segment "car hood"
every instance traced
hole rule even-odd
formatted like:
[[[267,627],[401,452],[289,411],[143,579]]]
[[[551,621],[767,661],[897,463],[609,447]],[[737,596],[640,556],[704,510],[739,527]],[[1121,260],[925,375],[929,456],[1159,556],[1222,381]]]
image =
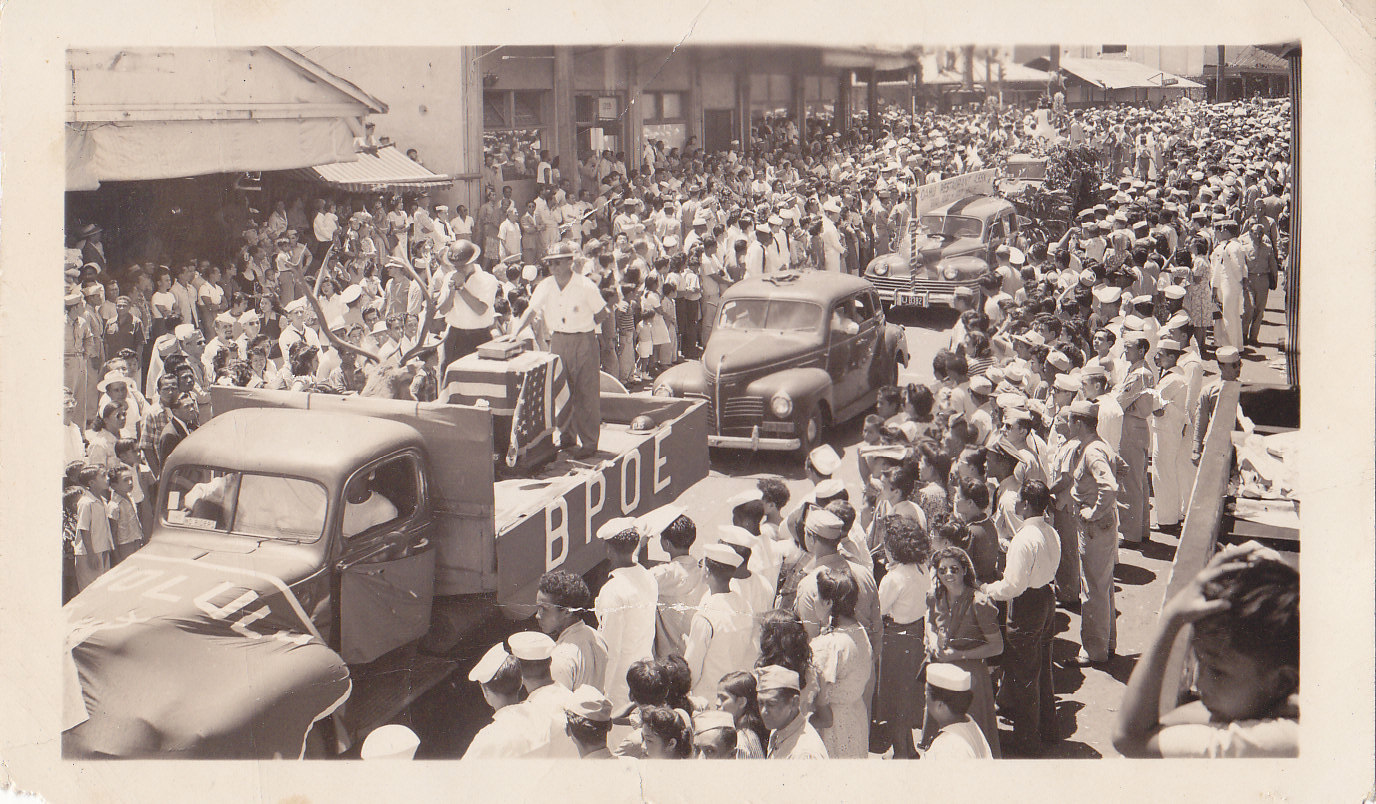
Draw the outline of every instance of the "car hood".
[[[822,346],[821,339],[814,333],[785,333],[769,330],[728,330],[714,329],[701,360],[703,366],[708,375],[734,374],[774,364]]]

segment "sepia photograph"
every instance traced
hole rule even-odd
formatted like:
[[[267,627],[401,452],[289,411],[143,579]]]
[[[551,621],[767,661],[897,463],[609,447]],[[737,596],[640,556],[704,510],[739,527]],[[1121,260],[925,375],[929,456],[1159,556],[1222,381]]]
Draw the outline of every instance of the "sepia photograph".
[[[6,525],[21,528],[42,572],[6,571],[43,645],[5,675],[44,679],[0,744],[0,793],[88,801],[147,770],[169,780],[120,800],[184,800],[201,783],[207,800],[408,800],[428,789],[477,800],[528,799],[560,788],[570,800],[813,800],[837,779],[835,801],[914,793],[910,780],[1078,779],[1076,790],[1136,801],[1187,758],[1263,760],[1183,765],[1207,780],[1246,779],[1228,795],[1311,801],[1288,769],[1355,762],[1369,777],[1372,734],[1328,725],[1371,712],[1371,242],[1334,240],[1337,227],[1369,234],[1372,210],[1330,189],[1369,182],[1374,155],[1325,145],[1324,137],[1368,138],[1374,18],[1335,0],[1313,20],[1183,30],[959,24],[851,25],[841,37],[813,24],[766,33],[761,9],[671,8],[676,27],[636,38],[573,10],[566,35],[542,26],[504,37],[498,9],[460,36],[341,36],[235,23],[232,35],[53,37],[32,87],[44,156],[16,167],[14,95],[4,112],[5,241],[16,249],[15,187],[46,176],[44,246],[4,270]],[[667,759],[808,760],[784,766],[676,766]],[[1301,605],[1301,498],[1313,546]],[[1361,687],[1351,709],[1329,684],[1338,671]],[[408,785],[348,789],[355,769]],[[1360,77],[1346,106],[1335,62]],[[1346,13],[1361,24],[1318,38]],[[17,385],[31,352],[44,367]],[[293,14],[263,6],[244,20]],[[574,759],[621,760],[581,771]]]
[[[809,46],[70,49],[67,142],[66,524],[68,641],[83,706],[65,714],[64,756],[240,758],[374,756],[411,751],[417,758],[794,758],[1294,756],[1298,753],[1299,526],[1293,449],[1299,432],[1298,41],[1258,45]]]

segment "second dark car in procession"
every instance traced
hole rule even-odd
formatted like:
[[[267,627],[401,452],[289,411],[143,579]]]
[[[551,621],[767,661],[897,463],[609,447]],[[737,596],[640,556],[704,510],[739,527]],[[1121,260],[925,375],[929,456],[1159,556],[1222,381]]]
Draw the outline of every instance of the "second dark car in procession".
[[[899,367],[908,361],[902,328],[886,321],[875,286],[863,278],[831,272],[784,272],[738,282],[723,295],[718,319],[701,359],[680,364],[662,373],[653,387],[655,396],[706,399],[710,422],[709,445],[728,448],[808,452],[820,442],[826,427],[848,420],[873,406],[878,388],[896,382]]]

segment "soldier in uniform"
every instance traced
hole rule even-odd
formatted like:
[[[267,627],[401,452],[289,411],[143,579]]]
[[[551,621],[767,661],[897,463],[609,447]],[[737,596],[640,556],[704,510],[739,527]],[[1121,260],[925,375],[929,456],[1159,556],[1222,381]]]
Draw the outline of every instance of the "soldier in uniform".
[[[1071,404],[1070,422],[1075,445],[1063,466],[1069,474],[1069,485],[1074,499],[1083,582],[1081,640],[1082,650],[1075,660],[1076,664],[1104,663],[1112,659],[1116,644],[1116,617],[1113,574],[1117,562],[1118,530],[1116,463],[1120,460],[1096,432],[1098,410],[1095,404],[1082,400]]]
[[[1152,371],[1145,363],[1145,356],[1149,348],[1147,336],[1135,331],[1125,338],[1124,348],[1129,370],[1116,394],[1117,400],[1123,412],[1122,428],[1118,452],[1127,465],[1127,473],[1123,480],[1123,497],[1126,505],[1120,526],[1124,543],[1137,544],[1147,539],[1149,511],[1147,505],[1147,461],[1150,437],[1148,419],[1154,407],[1153,388],[1156,380]]]
[[[1184,451],[1185,434],[1189,424],[1188,381],[1185,371],[1177,362],[1183,350],[1183,344],[1172,338],[1164,338],[1159,345],[1155,360],[1163,373],[1155,390],[1156,406],[1151,420],[1152,438],[1152,475],[1153,501],[1159,530],[1175,533],[1178,529],[1191,491],[1186,481],[1194,478]]]
[[[575,689],[565,705],[566,731],[576,746],[582,759],[613,759],[607,745],[607,739],[611,729],[611,703],[598,689],[588,685],[584,685]]]
[[[537,755],[548,743],[547,723],[532,717],[532,708],[519,706],[522,687],[520,662],[509,654],[501,642],[490,648],[468,674],[468,680],[479,683],[483,697],[494,710],[493,721],[479,731],[463,756],[463,760],[478,759],[524,758]]]
[[[1198,465],[1209,426],[1219,395],[1225,382],[1237,381],[1240,375],[1240,352],[1234,346],[1220,346],[1215,355],[1219,366],[1220,376],[1205,386],[1199,397],[1196,419],[1192,436],[1193,446],[1191,460],[1193,464]],[[1244,430],[1250,431],[1251,423],[1238,410],[1239,422]]]

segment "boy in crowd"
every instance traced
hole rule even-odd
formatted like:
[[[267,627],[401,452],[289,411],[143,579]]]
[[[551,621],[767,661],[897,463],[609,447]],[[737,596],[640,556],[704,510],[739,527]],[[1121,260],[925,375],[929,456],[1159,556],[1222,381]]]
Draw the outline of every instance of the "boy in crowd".
[[[1156,636],[1130,677],[1114,737],[1114,747],[1127,757],[1292,757],[1298,756],[1298,710],[1295,700],[1299,679],[1299,573],[1255,541],[1222,549],[1183,591],[1166,604]],[[1197,664],[1196,683],[1201,699],[1159,718],[1158,705],[1170,650],[1181,628],[1192,627],[1190,642]]]

